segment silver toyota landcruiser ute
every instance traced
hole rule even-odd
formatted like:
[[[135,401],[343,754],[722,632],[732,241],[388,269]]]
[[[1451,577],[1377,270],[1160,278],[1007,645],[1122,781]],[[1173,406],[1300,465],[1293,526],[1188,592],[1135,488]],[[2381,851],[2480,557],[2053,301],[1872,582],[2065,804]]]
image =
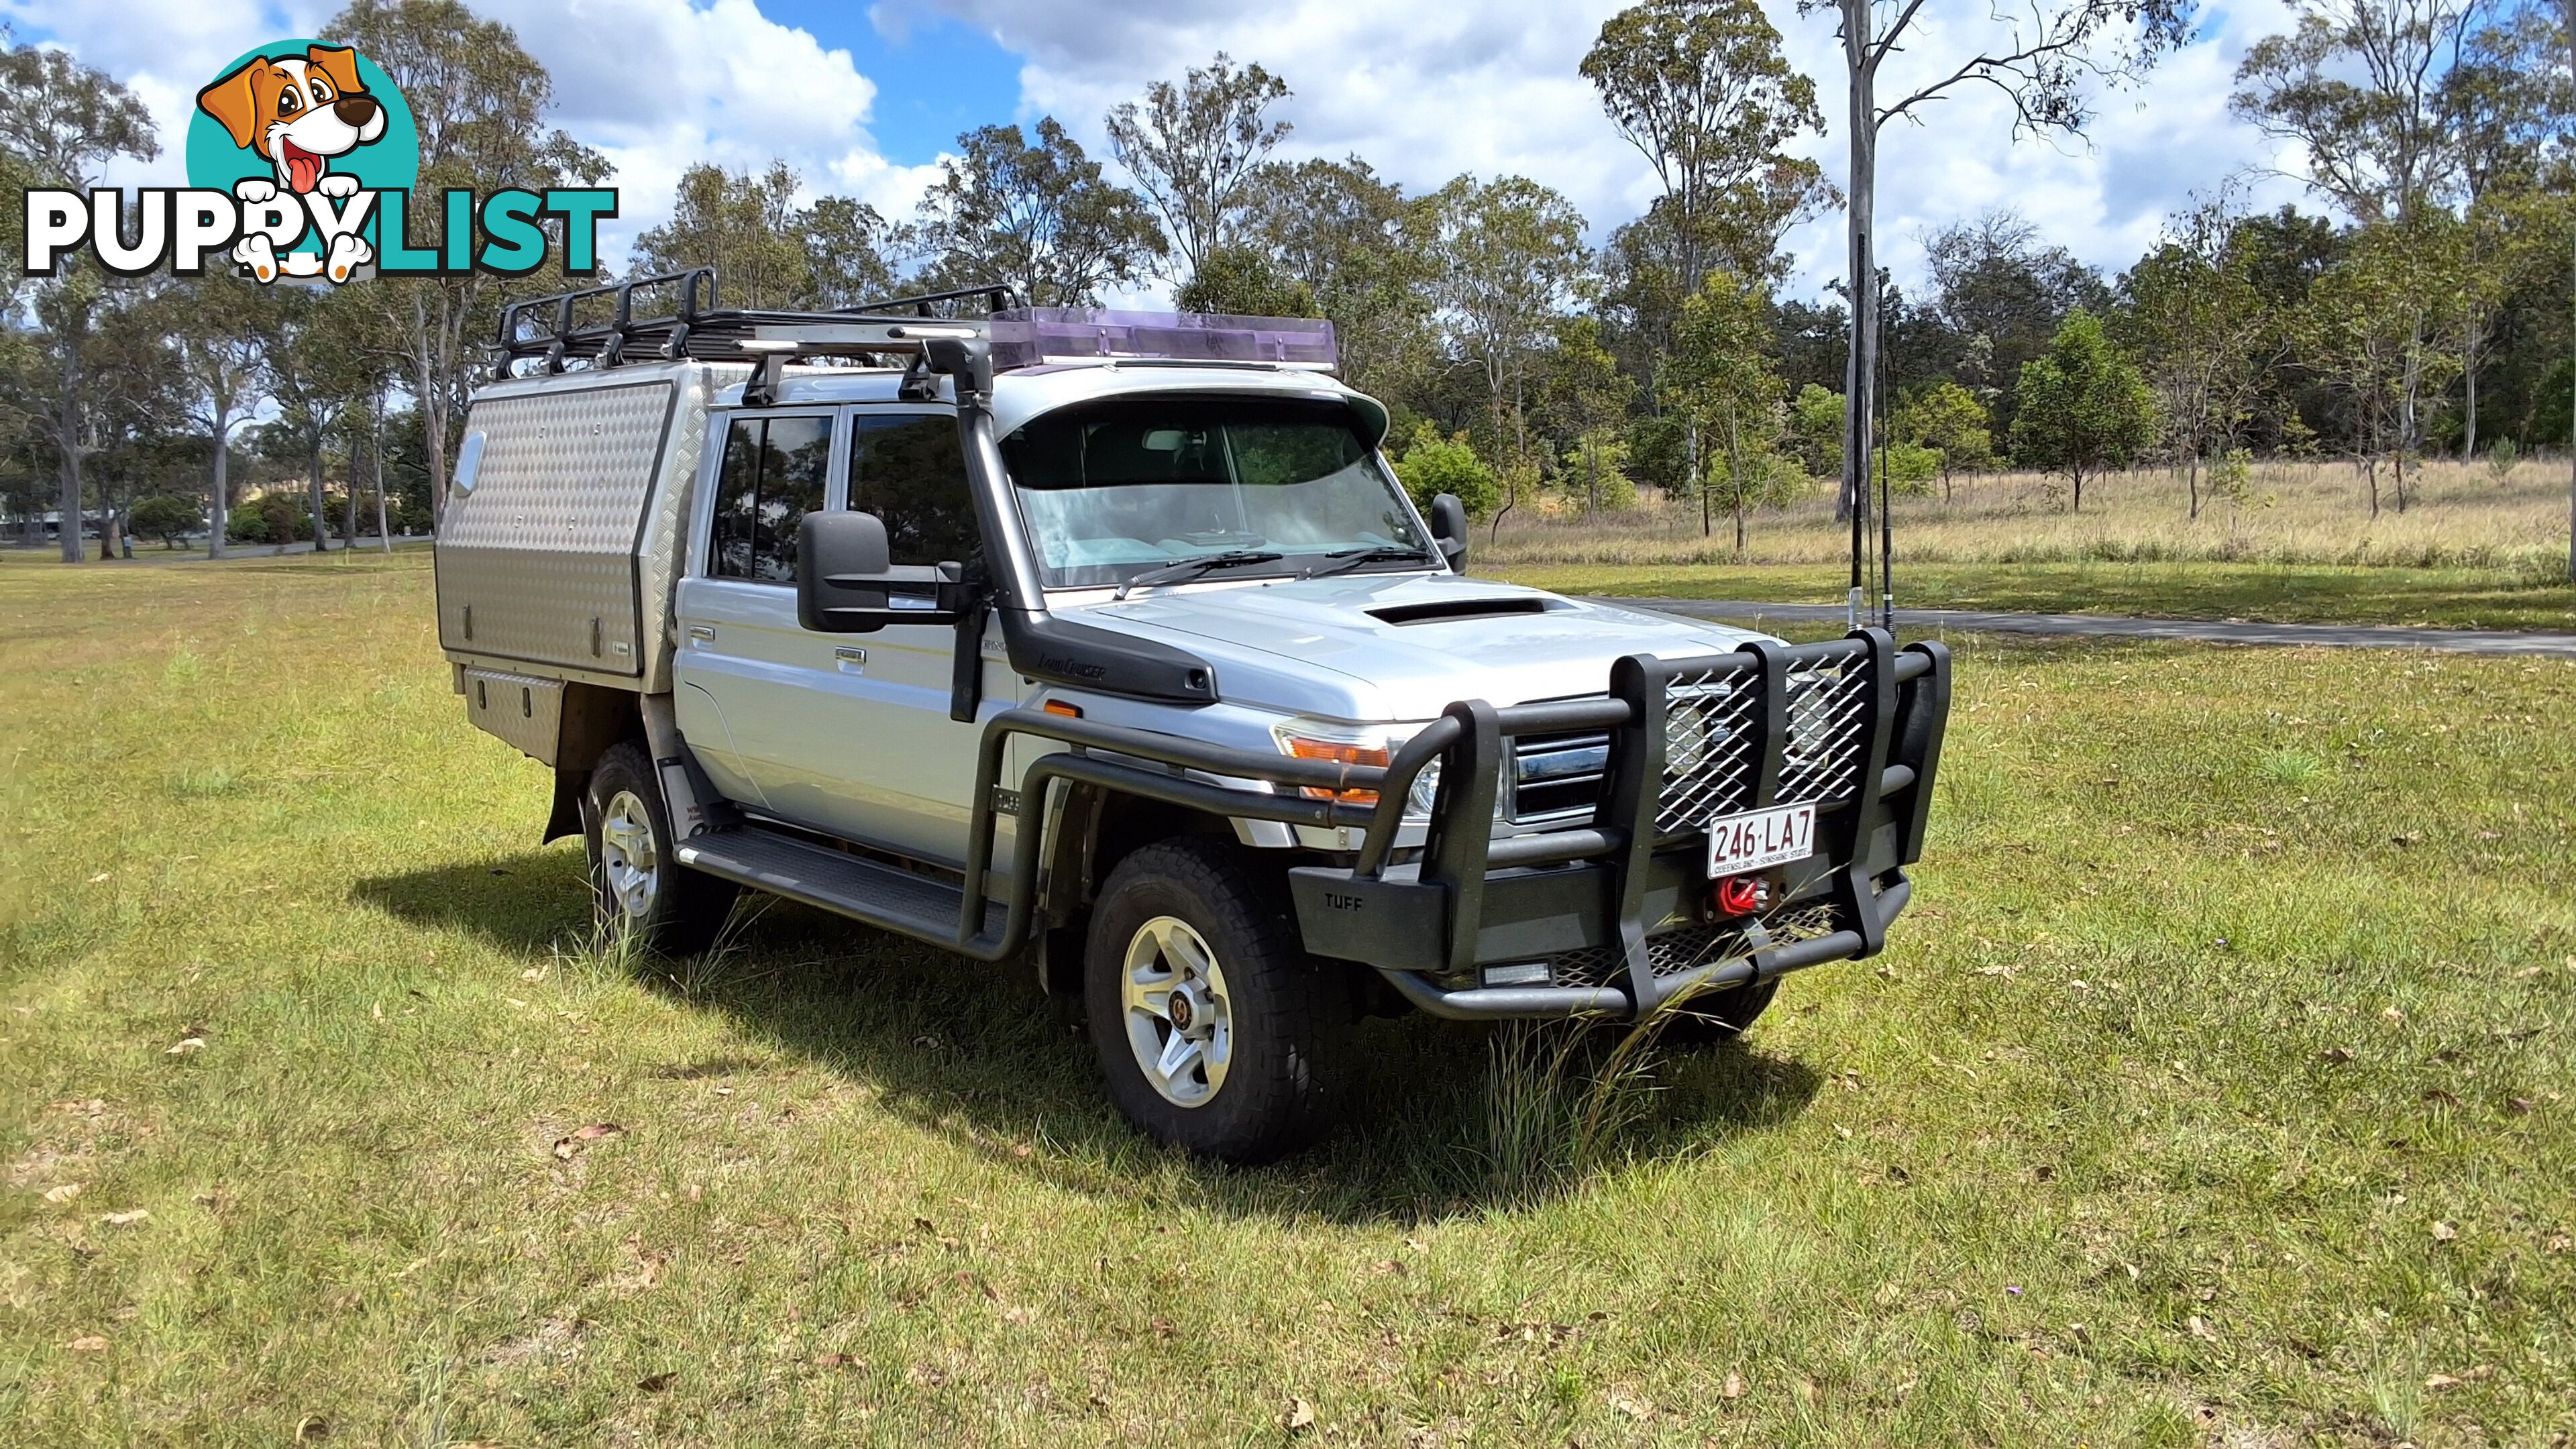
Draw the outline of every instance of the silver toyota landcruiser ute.
[[[819,313],[720,308],[704,269],[515,304],[502,317],[496,379],[473,398],[436,549],[440,638],[473,721],[555,771],[549,838],[581,835],[604,917],[668,954],[705,949],[742,889],[765,891],[989,962],[1020,962],[1047,992],[1078,995],[1112,1098],[1141,1130],[1194,1152],[1245,1163],[1295,1150],[1331,1122],[1360,1018],[1412,1009],[1459,1020],[1674,1014],[1671,1030],[1718,1038],[1743,1030],[1789,970],[1874,954],[1911,893],[1948,711],[1948,654],[1871,629],[1807,646],[1466,576],[1467,517],[1446,495],[1418,514],[1381,454],[1386,408],[1337,381],[1328,322],[1029,308],[998,287]]]

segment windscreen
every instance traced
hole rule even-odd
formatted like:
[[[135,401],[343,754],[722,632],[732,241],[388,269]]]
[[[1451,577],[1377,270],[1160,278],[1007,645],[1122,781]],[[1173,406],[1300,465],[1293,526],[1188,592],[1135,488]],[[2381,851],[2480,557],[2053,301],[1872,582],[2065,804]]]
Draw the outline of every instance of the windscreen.
[[[1169,397],[1126,399],[1052,412],[1033,420],[1004,441],[1005,458],[1050,587],[1105,587],[1213,555],[1278,553],[1278,560],[1248,560],[1206,578],[1296,575],[1328,565],[1358,569],[1434,568],[1432,551],[1350,409],[1328,401]]]

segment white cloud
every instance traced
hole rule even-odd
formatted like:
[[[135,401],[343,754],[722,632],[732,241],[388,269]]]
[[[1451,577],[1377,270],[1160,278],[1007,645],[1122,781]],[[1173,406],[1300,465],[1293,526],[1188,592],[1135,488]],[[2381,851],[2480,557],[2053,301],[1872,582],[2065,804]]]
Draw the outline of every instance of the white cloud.
[[[507,23],[554,79],[553,123],[602,153],[615,168],[622,215],[601,228],[602,248],[615,261],[636,233],[666,219],[675,183],[686,166],[703,160],[748,169],[781,157],[799,170],[811,195],[834,191],[857,196],[891,216],[908,213],[932,169],[893,167],[877,152],[866,128],[877,85],[857,71],[847,50],[827,49],[806,32],[770,21],[752,0],[716,0],[702,7],[683,0],[484,0],[476,8]],[[313,34],[338,8],[337,4],[260,5],[247,0],[149,0],[113,7],[73,0],[0,0],[0,13],[29,31],[50,35],[90,63],[125,81],[151,107],[164,149],[158,162],[120,167],[111,178],[123,184],[174,184],[182,177],[184,140],[196,92],[231,56],[279,36]]]
[[[1254,7],[1213,0],[1137,0],[1112,8],[1039,0],[941,0],[943,7],[1029,58],[1022,76],[1025,111],[1054,113],[1089,146],[1103,144],[1102,112],[1221,50],[1281,73],[1297,94],[1282,110],[1297,126],[1283,154],[1337,156],[1353,150],[1413,189],[1434,187],[1460,171],[1524,173],[1567,194],[1592,222],[1595,240],[1639,213],[1655,191],[1647,166],[1610,125],[1576,66],[1619,0],[1482,0],[1475,5],[1389,6],[1365,0],[1290,0]],[[2253,36],[2286,27],[2281,0],[2247,0],[2208,16],[2203,39],[2130,90],[2102,95],[2090,142],[2013,141],[2010,110],[1998,94],[1969,88],[1927,111],[1925,125],[1892,125],[1882,139],[1878,204],[1879,255],[1905,285],[1920,279],[1923,234],[2000,204],[2020,208],[2052,239],[2109,272],[2124,268],[2151,243],[2164,216],[2272,155],[2272,144],[2225,109],[2235,63]],[[1838,183],[1845,173],[1840,50],[1824,17],[1801,17],[1787,0],[1765,0],[1792,61],[1815,77],[1830,133],[1804,143]],[[1929,7],[1913,47],[1890,63],[1881,95],[1934,74],[1943,56],[1964,52],[1982,18],[1944,15]],[[1839,212],[1794,233],[1792,292],[1813,292],[1845,271]],[[2275,180],[2256,192],[2265,201],[2293,200],[2297,188]]]
[[[1280,0],[1254,7],[1229,0],[939,0],[939,5],[1023,57],[1022,120],[1052,112],[1103,155],[1102,113],[1222,49],[1280,72],[1297,92],[1283,113],[1297,125],[1287,155],[1360,155],[1412,188],[1431,188],[1460,172],[1526,174],[1568,194],[1592,221],[1596,240],[1641,211],[1654,190],[1646,164],[1611,128],[1575,67],[1618,0],[1479,0],[1473,4],[1390,6],[1375,0]],[[555,77],[556,122],[612,160],[626,213],[602,237],[612,251],[665,216],[679,172],[699,159],[748,168],[784,156],[816,191],[843,191],[900,218],[937,170],[889,165],[867,132],[878,89],[848,55],[761,14],[754,0],[478,0],[478,8],[506,20]],[[2163,216],[2275,155],[2272,143],[2226,112],[2234,65],[2254,36],[2286,26],[2285,0],[2230,0],[2207,15],[2203,42],[2170,59],[2140,87],[2103,96],[2090,142],[2013,141],[2003,99],[1972,87],[1928,110],[1924,125],[1893,125],[1881,144],[1880,256],[1910,289],[1919,277],[1924,234],[1999,204],[2018,207],[2055,240],[2107,271],[2128,265],[2152,240]],[[165,141],[162,160],[114,173],[124,183],[175,181],[194,91],[234,54],[276,36],[313,33],[338,5],[250,0],[0,0],[0,17],[59,41],[129,84],[150,104]],[[1814,73],[1833,134],[1806,143],[1832,176],[1843,174],[1839,51],[1823,18],[1800,18],[1788,0],[1767,0],[1793,62]],[[1886,92],[1935,67],[1980,19],[1927,6],[1924,31],[1884,78]],[[1793,292],[1811,293],[1843,272],[1839,216],[1829,216],[1793,234]],[[918,20],[902,5],[881,3],[851,18],[894,34]],[[2274,177],[2253,192],[2264,203],[2298,198],[2298,187]]]

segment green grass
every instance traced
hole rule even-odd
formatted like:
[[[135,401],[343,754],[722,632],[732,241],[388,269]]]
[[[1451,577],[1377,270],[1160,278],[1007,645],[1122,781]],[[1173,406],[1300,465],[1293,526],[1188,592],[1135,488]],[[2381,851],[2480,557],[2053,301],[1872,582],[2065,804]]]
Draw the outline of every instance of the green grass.
[[[2429,625],[2437,627],[2576,631],[2576,590],[2562,576],[2546,582],[2510,569],[2425,568],[2209,563],[1906,564],[1900,559],[1897,581],[1899,606],[2292,623]],[[1828,565],[1532,564],[1476,570],[1519,582],[1568,593],[1840,604],[1848,588],[1848,567]]]
[[[433,644],[425,555],[146,570],[8,569],[0,594],[0,1421],[11,1444],[248,1443],[472,1444],[1089,1443],[2545,1443],[2576,1428],[2576,915],[2564,874],[2576,842],[2576,666],[2397,654],[1969,643],[1920,901],[1882,960],[1800,975],[1741,1049],[1664,1060],[1641,1113],[1552,1180],[1495,1170],[1487,1036],[1422,1021],[1373,1024],[1361,1116],[1326,1149],[1261,1172],[1214,1171],[1146,1147],[1105,1106],[1083,1043],[1025,979],[775,906],[714,961],[680,966],[589,949],[577,851],[536,847],[545,776],[465,723]]]

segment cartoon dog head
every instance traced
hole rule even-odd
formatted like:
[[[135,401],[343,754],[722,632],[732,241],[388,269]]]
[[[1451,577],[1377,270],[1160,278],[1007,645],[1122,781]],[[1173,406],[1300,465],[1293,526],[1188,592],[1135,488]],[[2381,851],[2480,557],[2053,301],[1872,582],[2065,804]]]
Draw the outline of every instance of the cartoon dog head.
[[[234,143],[272,162],[280,185],[298,193],[313,192],[331,159],[379,139],[387,125],[384,108],[363,86],[354,49],[314,45],[301,57],[255,58],[199,91],[198,105],[226,128]]]

